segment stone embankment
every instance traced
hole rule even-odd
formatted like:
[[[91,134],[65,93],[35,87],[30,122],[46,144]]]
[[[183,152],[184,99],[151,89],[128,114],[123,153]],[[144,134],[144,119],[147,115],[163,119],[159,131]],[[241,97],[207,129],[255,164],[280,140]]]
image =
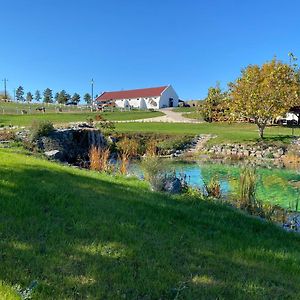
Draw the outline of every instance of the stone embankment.
[[[232,144],[225,144],[221,145],[214,145],[210,147],[204,147],[203,152],[217,156],[232,156],[244,158],[251,157],[259,159],[265,158],[274,159],[279,159],[285,154],[286,150],[282,147],[270,146],[266,145],[260,146],[262,145],[254,145]]]

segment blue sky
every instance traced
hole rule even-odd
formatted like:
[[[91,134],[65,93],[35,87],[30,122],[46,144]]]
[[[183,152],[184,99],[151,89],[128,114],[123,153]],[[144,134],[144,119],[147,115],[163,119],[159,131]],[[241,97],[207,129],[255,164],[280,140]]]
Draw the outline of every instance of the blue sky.
[[[290,51],[300,56],[300,1],[258,0],[249,1],[195,0],[112,0],[108,1],[84,0],[71,1],[67,0],[11,0],[1,2],[1,23],[0,78],[8,78],[8,89],[10,93],[19,85],[23,85],[26,91],[44,90],[48,86],[55,92],[64,89],[71,93],[78,92],[82,94],[90,91],[90,80],[93,76],[95,83],[95,94],[103,91],[147,87],[172,84],[182,99],[197,99],[205,97],[208,88],[219,81],[223,88],[240,74],[240,69],[250,64],[259,64],[274,57],[288,61],[288,55]]]

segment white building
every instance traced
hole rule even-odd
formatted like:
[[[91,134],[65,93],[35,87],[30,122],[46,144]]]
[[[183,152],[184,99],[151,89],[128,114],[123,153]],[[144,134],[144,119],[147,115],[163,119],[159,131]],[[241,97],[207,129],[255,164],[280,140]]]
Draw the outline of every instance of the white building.
[[[104,92],[99,96],[95,100],[99,107],[110,106],[114,106],[122,108],[127,108],[150,109],[157,109],[167,107],[177,107],[179,99],[175,91],[171,85],[167,85],[169,86],[165,86],[150,88],[118,91],[112,92]]]

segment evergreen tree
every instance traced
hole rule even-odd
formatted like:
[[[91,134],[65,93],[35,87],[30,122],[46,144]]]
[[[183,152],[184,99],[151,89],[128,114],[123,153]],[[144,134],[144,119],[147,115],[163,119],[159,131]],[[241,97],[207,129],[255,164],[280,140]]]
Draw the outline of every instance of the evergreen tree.
[[[59,100],[59,94],[57,91],[54,97],[54,101],[57,103],[59,103],[58,98]]]
[[[43,102],[48,103],[53,103],[53,99],[52,90],[48,88],[46,88],[43,94],[44,97]]]
[[[74,103],[78,104],[80,101],[80,95],[78,93],[74,93],[74,94],[71,99],[72,101],[72,103]]]
[[[36,102],[40,102],[41,98],[41,95],[39,90],[36,90],[35,95],[35,100]]]
[[[24,88],[21,86],[19,86],[16,90],[16,99],[18,102],[22,102],[25,101],[24,94]]]
[[[86,93],[83,98],[84,98],[84,100],[87,104],[91,104],[92,100],[92,98],[90,94],[88,93]]]
[[[66,92],[65,90],[62,90],[58,93],[57,98],[57,102],[60,104],[66,104],[68,101],[70,97]]]
[[[28,103],[32,102],[33,98],[33,96],[31,92],[28,92],[26,95],[26,100]]]

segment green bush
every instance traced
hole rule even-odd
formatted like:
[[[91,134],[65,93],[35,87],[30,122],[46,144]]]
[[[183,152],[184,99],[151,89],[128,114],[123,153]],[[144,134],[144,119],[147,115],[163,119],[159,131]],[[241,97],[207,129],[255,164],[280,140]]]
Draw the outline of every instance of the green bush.
[[[54,131],[54,127],[52,122],[48,121],[35,121],[32,123],[31,130],[31,137],[32,141],[36,140],[41,137],[43,136],[47,136],[52,132]]]

